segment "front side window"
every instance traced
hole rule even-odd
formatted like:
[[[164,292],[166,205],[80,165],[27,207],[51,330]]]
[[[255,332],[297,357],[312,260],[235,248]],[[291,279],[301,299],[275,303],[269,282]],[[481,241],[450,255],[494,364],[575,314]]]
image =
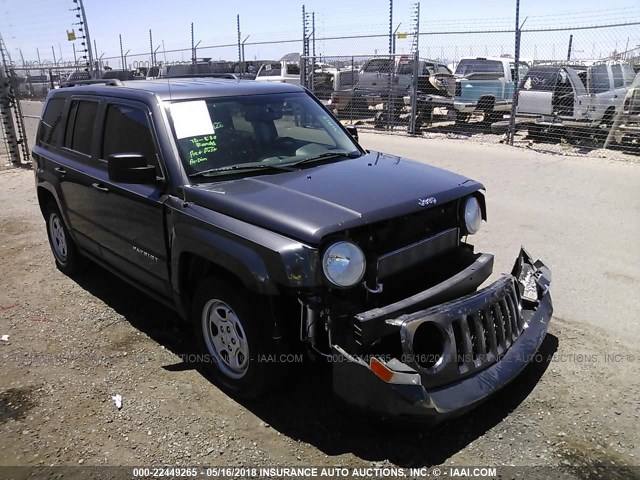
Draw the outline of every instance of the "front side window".
[[[256,171],[268,168],[290,168],[299,162],[305,162],[329,155],[338,157],[359,156],[360,152],[357,146],[332,117],[305,93],[256,95],[233,98],[213,98],[170,103],[169,108],[176,139],[182,162],[187,174],[192,175],[207,171],[212,175]]]
[[[91,149],[97,111],[98,109],[98,102],[92,101],[74,100],[71,106],[67,130],[65,137],[65,147],[87,155],[91,155]]]
[[[111,104],[107,106],[101,157],[105,161],[113,154],[132,153],[144,155],[148,165],[155,165],[158,176],[160,174],[155,145],[147,115],[143,109],[126,105]]]
[[[559,70],[555,68],[538,68],[534,67],[525,74],[522,78],[520,88],[525,90],[546,91],[553,91],[556,84],[559,78]]]

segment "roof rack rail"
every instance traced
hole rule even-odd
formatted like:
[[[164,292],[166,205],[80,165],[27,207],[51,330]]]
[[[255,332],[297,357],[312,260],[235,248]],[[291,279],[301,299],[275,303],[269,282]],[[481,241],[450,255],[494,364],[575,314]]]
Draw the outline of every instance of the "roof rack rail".
[[[61,83],[60,87],[69,87],[85,85],[98,84],[103,84],[109,86],[124,86],[124,84],[121,80],[113,78],[115,79],[100,79],[82,80],[70,81]]]

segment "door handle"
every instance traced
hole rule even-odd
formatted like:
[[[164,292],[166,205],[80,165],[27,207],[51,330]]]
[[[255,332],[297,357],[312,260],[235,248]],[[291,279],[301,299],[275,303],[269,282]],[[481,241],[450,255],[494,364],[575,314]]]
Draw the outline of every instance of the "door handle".
[[[61,175],[65,175],[67,173],[66,170],[60,167],[56,167],[54,170],[59,174]]]
[[[94,183],[90,186],[93,188],[102,192],[107,193],[109,192],[109,189],[101,184],[99,183]]]

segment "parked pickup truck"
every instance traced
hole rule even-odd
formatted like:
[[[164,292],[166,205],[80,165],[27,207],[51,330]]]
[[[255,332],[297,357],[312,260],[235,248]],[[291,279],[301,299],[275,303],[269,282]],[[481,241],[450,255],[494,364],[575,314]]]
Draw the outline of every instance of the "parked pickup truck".
[[[357,114],[371,106],[390,101],[396,105],[402,106],[402,98],[410,88],[414,72],[414,60],[409,58],[400,58],[397,64],[390,58],[374,58],[367,61],[361,68],[358,75],[358,82],[354,87],[337,90],[332,94],[330,104],[332,109],[340,114]],[[451,75],[449,68],[445,65],[436,61],[421,59],[418,66],[418,79],[419,85],[430,77],[436,75]]]
[[[51,91],[45,103],[33,153],[36,192],[57,269],[71,275],[95,261],[175,311],[180,318],[192,324],[201,369],[223,390],[238,398],[254,398],[293,378],[288,375],[296,352],[307,351],[309,359],[326,359],[333,369],[333,387],[338,397],[351,404],[390,417],[436,422],[464,412],[488,398],[520,374],[544,340],[552,313],[549,269],[521,248],[511,272],[480,288],[492,273],[494,255],[476,252],[468,241],[479,231],[487,213],[483,184],[466,177],[396,156],[367,151],[358,144],[356,128],[345,129],[312,94],[298,85],[190,78],[122,82],[117,79]]]
[[[628,63],[620,61],[609,61],[589,66],[571,65],[537,65],[531,68],[522,79],[518,95],[517,117],[532,120],[529,129],[529,135],[543,135],[545,129],[551,128],[566,127],[575,133],[585,136],[584,128],[596,127],[603,138],[609,130],[617,113],[621,112],[626,93],[635,78],[635,72]]]
[[[300,85],[300,65],[296,62],[280,61],[276,62],[266,63],[261,66],[257,72],[255,80],[259,81],[287,83],[296,85]]]
[[[422,91],[418,97],[418,117],[427,118],[434,107],[447,108],[459,123],[466,121],[473,112],[482,112],[485,121],[492,122],[502,119],[503,115],[511,110],[515,88],[515,62],[510,58],[474,57],[465,57],[460,60],[455,71],[455,86],[453,94],[447,86],[450,81],[440,86],[441,93],[437,94]],[[524,75],[528,69],[528,65],[524,62],[520,62],[518,67],[520,76]],[[405,95],[404,100],[405,104],[411,105],[411,95]]]

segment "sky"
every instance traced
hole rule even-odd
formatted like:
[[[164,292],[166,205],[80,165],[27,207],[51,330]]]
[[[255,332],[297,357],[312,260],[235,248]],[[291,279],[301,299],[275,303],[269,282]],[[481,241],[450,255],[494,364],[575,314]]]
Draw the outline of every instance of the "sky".
[[[199,43],[197,57],[238,60],[236,15],[240,15],[242,40],[246,38],[245,59],[278,59],[286,53],[302,51],[302,5],[315,14],[316,53],[330,56],[384,53],[388,51],[389,0],[270,0],[266,1],[164,0],[84,0],[90,34],[97,47],[97,54],[115,68],[121,67],[119,34],[130,65],[150,61],[150,29],[158,60],[178,61],[190,59],[191,25],[193,21],[195,42]],[[0,32],[15,64],[32,61],[73,60],[73,43],[80,52],[82,41],[68,42],[65,32],[74,28],[79,36],[74,0],[0,0]],[[521,0],[520,18],[528,29],[587,26],[633,22],[640,22],[640,2],[636,0]],[[422,33],[513,30],[515,19],[515,0],[456,0],[454,8],[450,2],[422,0],[419,29]],[[593,58],[640,44],[640,25],[606,29],[551,32],[523,33],[523,57],[566,58],[569,36],[573,33],[573,58]],[[420,52],[422,57],[452,60],[465,56],[514,54],[514,33],[460,33],[420,36]],[[408,0],[394,0],[393,5],[393,28],[402,33],[411,33],[414,29],[412,9],[416,2]],[[405,53],[411,50],[411,35],[396,40],[396,52]],[[379,38],[330,40],[324,38],[378,33]],[[220,45],[230,45],[226,47],[206,48]],[[182,53],[171,50],[186,49]]]

